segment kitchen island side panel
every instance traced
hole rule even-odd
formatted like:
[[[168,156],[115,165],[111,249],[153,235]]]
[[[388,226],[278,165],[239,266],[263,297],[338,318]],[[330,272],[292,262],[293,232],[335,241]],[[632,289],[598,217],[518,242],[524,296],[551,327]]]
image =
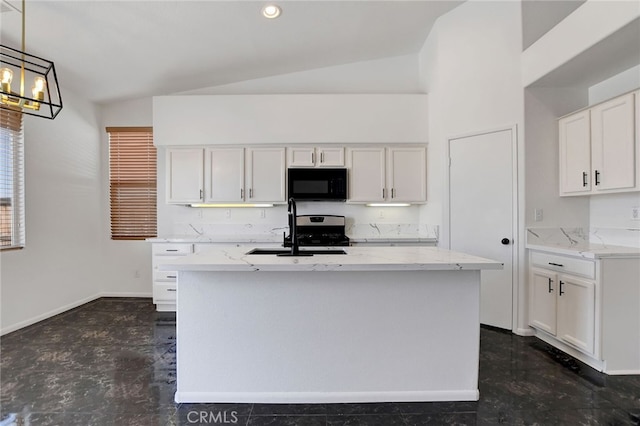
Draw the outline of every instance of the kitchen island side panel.
[[[177,402],[299,403],[478,400],[479,312],[480,270],[451,271],[308,272],[204,272],[180,271],[178,276],[177,343]]]

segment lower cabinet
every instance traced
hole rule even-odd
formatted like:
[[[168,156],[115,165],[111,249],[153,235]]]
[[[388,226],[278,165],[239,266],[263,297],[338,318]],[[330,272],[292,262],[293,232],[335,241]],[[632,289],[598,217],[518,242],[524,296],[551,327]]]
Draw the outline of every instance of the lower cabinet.
[[[187,255],[193,253],[193,244],[189,243],[152,243],[152,250],[153,286],[153,302],[156,306],[157,311],[176,311],[177,272],[161,270],[160,266],[171,262]]]
[[[588,354],[594,355],[595,325],[595,282],[564,274],[557,274],[552,271],[538,268],[531,268],[531,314],[530,325],[546,332]]]
[[[640,316],[640,292],[638,284],[640,277],[640,261],[639,257],[589,259],[531,250],[529,260],[529,325],[537,330],[536,336],[597,369],[612,374],[640,374],[640,324],[637,320]]]

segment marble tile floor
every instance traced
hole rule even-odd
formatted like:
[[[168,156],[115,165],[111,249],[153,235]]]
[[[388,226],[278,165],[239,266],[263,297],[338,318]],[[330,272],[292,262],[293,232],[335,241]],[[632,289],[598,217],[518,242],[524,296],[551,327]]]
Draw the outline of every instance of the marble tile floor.
[[[350,404],[177,404],[173,402],[176,383],[175,358],[175,313],[156,313],[150,299],[102,298],[0,338],[0,426],[17,425],[107,425],[128,426],[237,424],[242,425],[342,426],[351,425],[634,425],[640,424],[640,376],[605,376],[557,351],[533,337],[524,338],[502,331],[484,327],[481,331],[480,378],[480,400],[475,402]]]

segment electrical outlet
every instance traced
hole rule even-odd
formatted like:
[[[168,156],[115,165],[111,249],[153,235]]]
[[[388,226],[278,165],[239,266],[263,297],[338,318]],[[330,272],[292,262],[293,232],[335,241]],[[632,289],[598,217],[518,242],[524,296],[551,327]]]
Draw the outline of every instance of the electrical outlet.
[[[634,207],[632,207],[631,212],[631,220],[640,220],[640,207],[638,206]]]
[[[260,212],[260,218],[263,219],[266,217],[266,213],[265,209],[261,209]]]
[[[384,212],[384,210],[382,209],[380,210],[379,211],[378,218],[383,219],[385,217]]]
[[[227,209],[225,212],[225,216],[227,219],[231,218],[231,213],[230,209]]]
[[[539,222],[543,220],[543,209],[535,209],[534,212],[534,221]]]
[[[201,208],[196,210],[198,210],[198,214],[197,212],[199,218],[202,219],[203,217],[203,209]]]

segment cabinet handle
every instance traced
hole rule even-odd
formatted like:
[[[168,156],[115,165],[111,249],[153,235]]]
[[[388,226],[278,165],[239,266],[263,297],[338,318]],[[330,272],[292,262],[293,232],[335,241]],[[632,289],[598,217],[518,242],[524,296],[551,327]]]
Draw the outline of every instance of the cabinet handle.
[[[595,170],[595,184],[597,187],[600,183],[599,176],[600,178],[600,172],[597,170]]]
[[[551,293],[553,292],[552,283],[553,281],[550,277],[548,280],[548,292]]]
[[[548,264],[553,266],[564,267],[564,266],[565,265],[556,263],[550,262],[548,263]]]
[[[244,189],[241,188],[240,191],[241,196],[239,197],[242,199],[244,199]]]
[[[167,249],[164,251],[169,252],[176,252],[179,250],[177,249]]]
[[[559,294],[561,297],[564,293],[563,288],[564,283],[563,281],[559,281],[559,285],[560,285],[559,290]]]
[[[314,164],[315,164],[315,153],[312,152],[311,155],[311,163]]]
[[[395,198],[395,188],[392,188],[391,191],[391,198]]]
[[[386,198],[385,193],[386,195],[385,188],[382,188],[382,198],[384,199]]]
[[[253,198],[253,191],[251,187],[249,190],[249,198]]]
[[[324,163],[324,154],[325,153],[321,152],[320,157],[320,163]]]
[[[583,187],[586,187],[588,184],[587,180],[588,176],[589,175],[585,172],[583,172]]]
[[[167,289],[167,291],[172,292],[176,292],[177,290],[178,289],[173,289],[169,288],[171,289]]]
[[[175,275],[167,275],[167,278],[177,278],[177,276]]]
[[[203,200],[203,191],[201,188],[199,192],[200,196],[200,200]]]

